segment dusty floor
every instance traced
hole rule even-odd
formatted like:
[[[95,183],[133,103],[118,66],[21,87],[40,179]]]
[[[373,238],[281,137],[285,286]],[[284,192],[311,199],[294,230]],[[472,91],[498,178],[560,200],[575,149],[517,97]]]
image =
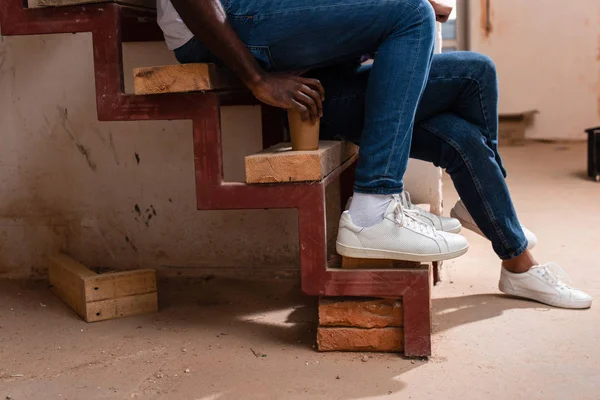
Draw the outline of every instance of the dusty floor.
[[[267,283],[228,281],[217,279],[160,283],[161,312],[157,314],[91,324],[84,323],[51,294],[43,283],[0,282],[0,399],[30,400],[43,399],[354,399],[600,399],[600,303],[587,311],[554,310],[535,303],[505,298],[496,291],[499,264],[486,240],[467,232],[472,247],[465,257],[446,264],[445,280],[434,292],[434,355],[428,362],[405,360],[396,355],[374,355],[365,363],[359,354],[321,354],[313,351],[315,300],[301,296],[296,283],[283,279]],[[539,244],[534,254],[541,260],[559,262],[577,283],[600,301],[597,249],[600,230],[600,184],[584,180],[585,145],[531,144],[524,148],[512,148],[502,151],[510,174],[509,181],[522,221],[539,235]],[[445,197],[448,210],[457,198],[448,180]]]

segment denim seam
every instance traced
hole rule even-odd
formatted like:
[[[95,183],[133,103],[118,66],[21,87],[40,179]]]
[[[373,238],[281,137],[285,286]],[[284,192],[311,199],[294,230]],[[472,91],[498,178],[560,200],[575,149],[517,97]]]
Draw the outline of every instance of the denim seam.
[[[403,192],[404,188],[403,186],[391,188],[362,188],[355,185],[354,186],[354,191],[357,193],[373,194],[390,195],[395,194],[399,194]]]
[[[400,114],[398,122],[395,130],[394,139],[391,147],[391,151],[388,160],[384,174],[385,176],[389,176],[389,170],[393,160],[395,159],[396,144],[399,132],[399,127],[402,121],[402,115],[404,112],[408,96],[405,96],[405,98],[399,113]],[[416,64],[418,59],[417,55],[421,46],[422,36],[422,28],[419,30],[418,43],[415,47],[415,53],[414,57],[415,59],[411,70],[413,71],[408,84],[409,88],[414,79]],[[415,7],[415,11],[416,10],[420,17],[420,23],[422,24],[425,20],[419,9]],[[402,145],[406,139],[405,135],[403,142],[399,145]],[[408,133],[412,134],[412,131]]]
[[[508,260],[519,256],[523,254],[527,249],[529,244],[527,240],[528,239],[526,239],[524,244],[522,245],[513,252],[509,252],[508,254],[504,255],[499,255],[499,257],[503,260]]]
[[[497,223],[497,220],[494,213],[490,208],[487,199],[483,194],[481,188],[481,184],[474,173],[474,169],[468,158],[455,141],[445,137],[438,132],[437,129],[426,123],[422,123],[420,126],[429,131],[452,146],[460,155],[468,169],[475,186],[484,206],[486,212],[490,221],[506,250],[510,253],[510,246],[506,238]]]

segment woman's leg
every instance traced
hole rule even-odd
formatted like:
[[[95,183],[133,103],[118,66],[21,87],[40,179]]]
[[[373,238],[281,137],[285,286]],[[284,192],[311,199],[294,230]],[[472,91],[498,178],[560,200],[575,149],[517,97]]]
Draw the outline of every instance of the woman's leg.
[[[485,119],[495,120],[497,113],[492,100],[485,110],[482,99],[493,98],[496,92],[495,71],[488,58],[471,53],[435,56],[433,64],[434,79],[427,86],[417,113],[419,120],[414,131],[410,156],[432,162],[446,169],[451,176],[460,195],[481,228],[491,240],[494,250],[504,261],[499,287],[502,291],[557,306],[572,308],[585,308],[591,305],[592,298],[583,292],[564,285],[551,271],[547,265],[538,265],[526,248],[527,242],[516,215],[504,177],[505,172],[500,163],[496,145],[496,131],[486,129]],[[323,134],[330,138],[351,140],[360,144],[360,133],[366,84],[368,80],[370,67],[357,68],[351,66],[316,71],[330,95],[324,106]],[[448,79],[443,78],[443,70],[448,72]]]
[[[501,169],[496,160],[494,151],[488,146],[486,138],[478,127],[452,113],[442,113],[418,124],[415,128],[411,150],[411,157],[431,162],[444,169],[451,177],[460,197],[480,228],[491,241],[494,250],[502,260],[508,260],[520,256],[526,251],[527,242],[518,219]]]
[[[429,161],[448,170],[465,205],[479,227],[490,240],[496,253],[504,260],[517,258],[525,253],[527,243],[519,222],[504,178],[505,174],[497,148],[497,107],[498,97],[496,71],[493,62],[487,57],[473,52],[454,52],[434,56],[428,81],[416,114],[415,130],[412,138],[411,156]],[[342,138],[362,144],[361,137],[362,120],[364,116],[365,90],[370,74],[371,67],[347,65],[315,71],[314,75],[321,80],[328,93],[324,107],[324,116],[322,122],[322,133],[330,138]],[[464,153],[462,158],[456,156],[458,150]],[[520,262],[516,267],[524,268]]]

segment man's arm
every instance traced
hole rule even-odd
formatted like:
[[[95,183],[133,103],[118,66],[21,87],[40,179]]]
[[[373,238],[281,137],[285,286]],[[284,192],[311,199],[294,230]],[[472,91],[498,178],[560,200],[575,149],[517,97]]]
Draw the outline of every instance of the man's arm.
[[[218,58],[244,82],[260,101],[273,106],[289,109],[293,108],[299,110],[303,120],[311,120],[315,123],[322,114],[322,101],[324,97],[324,89],[318,80],[300,77],[292,75],[267,73],[263,70],[233,29],[227,19],[226,14],[219,0],[171,0],[185,24],[198,39]]]

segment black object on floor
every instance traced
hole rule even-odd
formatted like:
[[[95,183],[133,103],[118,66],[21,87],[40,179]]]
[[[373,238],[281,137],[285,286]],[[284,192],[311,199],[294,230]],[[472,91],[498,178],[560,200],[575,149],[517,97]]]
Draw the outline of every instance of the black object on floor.
[[[588,134],[588,176],[600,183],[600,126],[595,128],[591,128],[586,130]]]

